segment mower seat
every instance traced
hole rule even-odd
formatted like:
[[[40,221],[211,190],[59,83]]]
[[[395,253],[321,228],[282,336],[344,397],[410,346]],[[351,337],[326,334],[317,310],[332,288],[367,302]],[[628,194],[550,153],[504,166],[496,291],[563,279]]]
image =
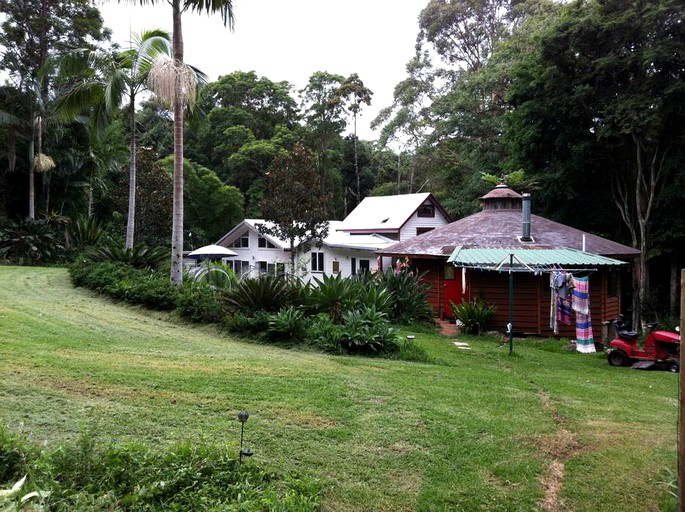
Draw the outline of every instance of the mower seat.
[[[617,330],[617,336],[622,339],[631,340],[638,338],[639,334],[638,332],[634,331],[623,330],[619,330],[618,332]]]
[[[639,333],[636,331],[630,331],[622,320],[615,320],[613,323],[616,331],[616,335],[621,339],[630,340],[637,339]]]

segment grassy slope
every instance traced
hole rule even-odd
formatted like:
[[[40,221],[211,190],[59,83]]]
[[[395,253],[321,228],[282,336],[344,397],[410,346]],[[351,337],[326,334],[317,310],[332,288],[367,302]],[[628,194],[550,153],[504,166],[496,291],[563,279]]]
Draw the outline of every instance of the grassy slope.
[[[188,327],[164,315],[115,304],[81,289],[72,289],[65,269],[0,267],[0,417],[12,430],[27,429],[36,440],[54,442],[75,436],[84,425],[95,425],[102,436],[155,443],[191,438],[233,444],[239,433],[236,412],[245,408],[252,415],[246,426],[247,444],[256,451],[252,461],[286,472],[294,468],[329,481],[323,502],[325,510],[524,510],[631,511],[660,510],[668,500],[663,482],[676,467],[677,376],[664,372],[645,372],[609,367],[603,358],[559,351],[559,343],[519,342],[512,357],[493,340],[469,338],[472,351],[457,350],[446,337],[417,331],[416,340],[433,356],[431,364],[330,356],[235,341],[209,327]]]

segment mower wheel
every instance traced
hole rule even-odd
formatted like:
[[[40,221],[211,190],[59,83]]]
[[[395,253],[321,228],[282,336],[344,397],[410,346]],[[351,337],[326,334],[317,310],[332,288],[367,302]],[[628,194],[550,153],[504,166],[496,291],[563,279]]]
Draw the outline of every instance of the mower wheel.
[[[671,361],[668,366],[668,370],[673,373],[679,373],[679,362],[677,361]]]
[[[608,354],[608,361],[611,366],[625,366],[629,363],[629,359],[626,353],[619,349],[615,349]]]

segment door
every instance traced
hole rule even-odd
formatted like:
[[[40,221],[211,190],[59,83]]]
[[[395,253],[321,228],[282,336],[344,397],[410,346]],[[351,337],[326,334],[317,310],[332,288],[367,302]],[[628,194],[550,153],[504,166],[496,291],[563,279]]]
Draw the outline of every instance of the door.
[[[467,300],[466,285],[466,278],[465,269],[459,269],[450,264],[444,265],[443,306],[443,316],[447,318],[455,318],[451,306],[451,302],[458,304],[463,300]]]

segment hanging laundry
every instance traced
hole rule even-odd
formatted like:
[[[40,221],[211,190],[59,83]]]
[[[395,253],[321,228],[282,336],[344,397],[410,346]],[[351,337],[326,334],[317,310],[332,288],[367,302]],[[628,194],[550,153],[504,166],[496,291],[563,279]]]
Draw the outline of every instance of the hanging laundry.
[[[578,352],[585,353],[595,353],[596,351],[594,341],[591,318],[589,314],[587,315],[576,313],[576,348]]]
[[[555,272],[550,272],[550,288],[551,292],[550,299],[550,328],[555,335],[559,333],[558,329],[557,314],[557,295],[555,287]]]
[[[574,312],[589,315],[589,277],[584,277],[582,278],[574,278],[573,281],[574,288],[572,294],[572,305]]]
[[[556,271],[552,273],[553,279],[553,283],[552,285],[556,292],[558,297],[566,297],[568,293],[567,284],[567,273],[563,271]]]
[[[590,313],[589,290],[589,277],[582,278],[574,278],[573,283],[574,287],[572,297],[572,307],[576,314],[576,341],[577,351],[584,353],[595,353],[594,340]]]
[[[572,313],[571,301],[569,298],[565,298],[557,297],[557,306],[556,310],[558,323],[560,322],[566,325],[571,325],[571,311]]]

